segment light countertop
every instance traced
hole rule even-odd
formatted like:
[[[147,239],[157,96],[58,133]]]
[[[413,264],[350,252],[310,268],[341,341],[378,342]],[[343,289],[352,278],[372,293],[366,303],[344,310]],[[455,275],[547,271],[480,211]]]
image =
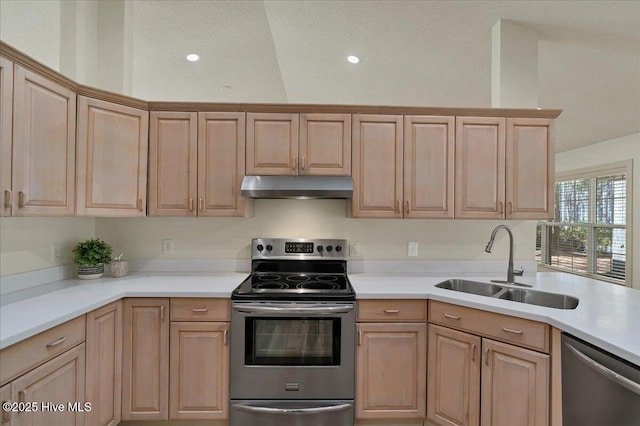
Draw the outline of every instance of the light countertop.
[[[527,277],[518,277],[518,281],[532,285],[534,290],[565,294],[579,298],[578,308],[571,310],[548,308],[436,288],[435,284],[452,277],[485,282],[493,278],[505,279],[501,276],[473,275],[466,276],[411,274],[348,274],[358,299],[407,298],[431,299],[544,322],[613,353],[640,366],[640,291],[564,273],[544,272]],[[122,279],[104,278],[87,282],[82,280],[65,280],[63,288],[0,307],[0,349],[6,347],[113,301],[126,297],[230,297],[231,291],[247,277],[247,273],[135,273]]]

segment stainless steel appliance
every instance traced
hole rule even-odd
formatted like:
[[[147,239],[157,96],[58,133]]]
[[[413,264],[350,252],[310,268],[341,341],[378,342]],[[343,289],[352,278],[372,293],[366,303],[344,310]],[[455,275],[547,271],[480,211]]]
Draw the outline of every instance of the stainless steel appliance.
[[[230,426],[274,425],[337,426],[354,425],[355,364],[355,293],[346,274],[346,241],[330,239],[253,239],[251,244],[252,254],[252,274],[232,292],[230,384]]]
[[[562,386],[563,426],[640,426],[640,367],[632,364],[598,348],[567,334],[563,333],[561,354],[562,358]]]

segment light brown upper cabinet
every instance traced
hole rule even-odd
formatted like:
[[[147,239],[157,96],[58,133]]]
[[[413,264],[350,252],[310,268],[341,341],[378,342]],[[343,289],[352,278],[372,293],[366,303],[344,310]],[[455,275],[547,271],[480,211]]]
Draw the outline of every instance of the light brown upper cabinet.
[[[149,216],[241,216],[245,214],[245,200],[240,194],[240,185],[244,175],[245,163],[245,114],[232,112],[152,112],[150,118],[149,181]]]
[[[456,133],[456,182],[455,189],[456,207],[455,218],[501,219],[545,219],[553,216],[554,157],[555,150],[554,124],[552,119],[502,118],[492,118],[458,117]]]
[[[227,112],[200,112],[198,118],[199,122],[198,141],[198,216],[243,216],[246,212],[246,199],[240,195],[240,186],[245,172],[245,113]]]
[[[81,96],[79,96],[78,114],[77,185],[77,215],[96,216],[145,216],[146,207],[148,132],[148,111]]]
[[[444,116],[405,116],[404,129],[404,218],[454,218],[454,189],[455,121],[454,117]]]
[[[246,171],[248,175],[351,175],[351,114],[299,114],[277,113],[247,113],[247,156]]]
[[[11,183],[12,161],[12,126],[13,108],[12,104],[13,98],[13,63],[5,58],[0,57],[0,165],[1,169],[0,174],[0,183],[2,186],[2,205],[0,209],[0,216],[11,216],[12,212],[12,187]]]
[[[457,117],[456,140],[455,218],[473,218],[496,219],[504,218],[505,170],[505,118],[469,117]]]
[[[353,161],[354,195],[352,201],[352,217],[387,218],[453,218],[454,164],[454,117],[440,116],[404,116],[388,116],[354,115],[353,138]]]
[[[352,217],[387,218],[402,218],[403,180],[403,116],[393,115],[353,115],[353,156],[352,161],[354,188],[351,209]]]
[[[512,118],[507,120],[506,155],[506,219],[549,219],[554,217],[555,145],[555,138],[554,121],[550,119]]]
[[[149,216],[196,216],[197,180],[197,112],[150,112],[149,167],[149,203],[148,210]]]
[[[13,110],[13,140],[11,141],[11,125],[6,123],[5,111],[10,111],[9,100],[11,92],[8,88],[10,63],[3,60],[2,115],[2,146],[4,204],[3,215],[24,216],[69,216],[74,214],[75,206],[75,164],[76,94],[71,90],[18,65],[14,65]],[[13,155],[10,168],[8,156],[11,148]],[[11,172],[11,187],[6,185]]]

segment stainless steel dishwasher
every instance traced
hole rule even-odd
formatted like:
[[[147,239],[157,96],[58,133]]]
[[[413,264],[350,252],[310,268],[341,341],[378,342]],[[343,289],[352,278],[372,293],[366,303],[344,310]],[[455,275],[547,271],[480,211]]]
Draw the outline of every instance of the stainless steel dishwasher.
[[[632,364],[570,335],[562,333],[562,390],[563,426],[640,426],[640,367]]]

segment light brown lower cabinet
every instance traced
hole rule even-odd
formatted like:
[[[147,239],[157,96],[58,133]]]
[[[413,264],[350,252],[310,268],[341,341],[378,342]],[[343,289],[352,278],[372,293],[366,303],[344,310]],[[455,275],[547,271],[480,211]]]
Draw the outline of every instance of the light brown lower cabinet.
[[[6,425],[10,424],[11,420],[12,420],[13,414],[11,410],[5,410],[4,404],[11,401],[11,390],[10,383],[0,387],[0,400],[2,403],[2,409],[1,413],[0,422],[2,425]]]
[[[427,416],[429,420],[441,425],[524,426],[543,426],[549,424],[549,355],[464,332],[429,324],[428,387]]]
[[[14,380],[11,384],[11,402],[36,402],[37,410],[29,411],[21,411],[12,413],[11,426],[84,426],[85,366],[85,344],[80,344]],[[69,406],[77,402],[77,406]]]
[[[123,325],[122,420],[168,420],[169,349],[169,298],[132,298],[124,300]]]
[[[474,335],[443,327],[429,324],[428,351],[427,402],[427,417],[432,420],[442,425],[452,426],[467,425],[478,425],[480,410],[480,360],[481,338]]]
[[[228,418],[228,376],[229,354],[228,340],[229,322],[171,322],[171,329],[170,372],[169,411],[170,419],[223,419]]]
[[[358,333],[355,410],[357,419],[392,418],[421,418],[425,417],[426,391],[426,346],[427,326],[423,323],[362,323],[357,325]]]
[[[86,347],[86,401],[92,404],[91,411],[86,413],[85,422],[86,426],[115,426],[121,421],[122,363],[122,301],[117,301],[102,307],[87,314]]]

